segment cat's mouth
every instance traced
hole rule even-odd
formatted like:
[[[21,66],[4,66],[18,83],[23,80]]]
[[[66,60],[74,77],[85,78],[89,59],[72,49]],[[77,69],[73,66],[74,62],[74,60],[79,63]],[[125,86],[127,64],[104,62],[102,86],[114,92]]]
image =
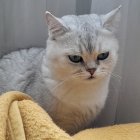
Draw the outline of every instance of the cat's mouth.
[[[89,80],[95,79],[95,78],[92,74],[91,76],[86,79]]]

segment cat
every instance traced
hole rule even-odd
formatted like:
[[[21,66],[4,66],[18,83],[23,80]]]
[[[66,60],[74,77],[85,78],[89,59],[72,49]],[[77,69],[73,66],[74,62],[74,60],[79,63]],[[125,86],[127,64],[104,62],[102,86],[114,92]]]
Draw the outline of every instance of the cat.
[[[50,115],[55,123],[70,134],[74,134],[79,131],[89,127],[104,106],[108,94],[108,90],[111,74],[117,62],[119,45],[115,35],[120,18],[120,7],[104,15],[88,14],[90,15],[69,15],[58,18],[46,11],[46,19],[48,27],[49,35],[47,42],[46,48],[32,48],[15,51],[3,56],[0,61],[0,93],[2,93],[11,90],[16,90],[24,92],[32,96]]]

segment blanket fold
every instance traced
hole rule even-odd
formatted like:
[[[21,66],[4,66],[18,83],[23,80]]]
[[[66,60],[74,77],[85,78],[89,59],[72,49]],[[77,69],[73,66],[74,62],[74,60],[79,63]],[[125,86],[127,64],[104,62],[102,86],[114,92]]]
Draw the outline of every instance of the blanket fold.
[[[9,92],[0,96],[0,140],[68,140],[72,139],[71,137],[58,127],[54,124],[52,120],[44,110],[38,105],[34,102],[32,101],[31,97],[27,96],[27,95],[20,92],[14,91],[13,92]]]
[[[0,96],[0,140],[140,140],[140,123],[136,123],[120,125],[116,125],[102,128],[90,129],[84,130],[80,132],[73,136],[68,135],[68,134],[57,126],[52,120],[46,111],[42,109],[39,105],[32,100],[32,98],[27,95],[17,91],[11,91]]]
[[[30,97],[22,93],[15,91],[13,95],[13,92],[9,92],[4,94],[1,96],[0,97],[0,140],[5,140],[5,136],[6,137],[8,138],[9,136],[11,140],[15,137],[13,135],[12,132],[12,128],[10,124],[10,119],[8,113],[9,115],[9,110],[11,106],[12,102],[16,101],[17,100],[19,101],[25,99],[31,99]],[[8,130],[10,131],[7,131]]]

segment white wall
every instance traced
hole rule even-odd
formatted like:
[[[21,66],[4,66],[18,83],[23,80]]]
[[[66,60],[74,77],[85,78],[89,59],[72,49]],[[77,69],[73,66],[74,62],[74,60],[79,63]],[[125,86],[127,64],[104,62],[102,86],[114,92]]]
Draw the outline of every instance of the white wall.
[[[124,57],[123,65],[122,70],[122,79],[120,95],[119,97],[118,104],[117,112],[116,117],[116,122],[118,123],[137,122],[139,121],[140,123],[140,73],[139,75],[140,71],[140,1],[138,0],[132,0],[134,1],[129,1],[128,16],[126,27],[125,49],[123,53]]]
[[[40,0],[42,1],[34,0],[0,0],[0,32],[2,29],[2,32],[0,34],[0,42],[2,39],[2,43],[0,43],[1,51],[0,56],[2,53],[6,53],[12,50],[16,50],[18,48],[26,48],[32,46],[44,46],[46,38],[46,29],[47,31],[45,20],[45,14],[44,14],[46,10],[46,0]],[[4,42],[3,40],[4,37]]]

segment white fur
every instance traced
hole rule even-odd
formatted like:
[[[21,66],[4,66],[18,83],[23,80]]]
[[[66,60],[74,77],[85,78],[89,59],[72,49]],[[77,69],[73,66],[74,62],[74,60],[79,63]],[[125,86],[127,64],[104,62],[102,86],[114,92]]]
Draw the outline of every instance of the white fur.
[[[118,54],[118,43],[112,31],[105,28],[102,20],[103,18],[105,22],[105,16],[98,16],[93,14],[89,15],[77,16],[65,16],[60,19],[56,18],[47,12],[46,16],[50,35],[47,41],[47,49],[32,48],[27,50],[22,50],[14,52],[4,56],[0,61],[0,91],[3,92],[10,90],[19,90],[25,92],[29,94],[35,99],[45,108],[56,123],[65,130],[70,133],[73,134],[80,130],[84,129],[90,126],[103,107],[108,93],[108,88],[111,74],[114,68],[117,61]],[[80,55],[84,60],[88,68],[96,67],[97,69],[94,74],[95,79],[87,80],[90,75],[82,64],[74,64],[68,59],[68,55]],[[97,59],[97,55],[107,51],[109,51],[109,57],[105,60],[97,64],[96,59]],[[86,47],[89,47],[92,46],[94,51],[89,53],[86,49]],[[82,50],[82,55],[79,49],[79,45]],[[118,14],[118,10],[117,12],[113,14]],[[108,27],[112,27],[109,24]],[[90,44],[88,43],[90,38]]]

